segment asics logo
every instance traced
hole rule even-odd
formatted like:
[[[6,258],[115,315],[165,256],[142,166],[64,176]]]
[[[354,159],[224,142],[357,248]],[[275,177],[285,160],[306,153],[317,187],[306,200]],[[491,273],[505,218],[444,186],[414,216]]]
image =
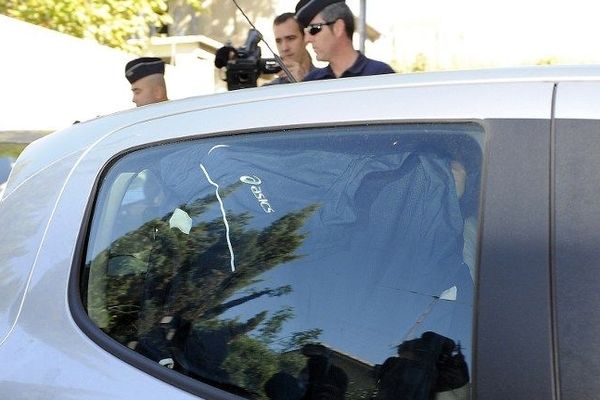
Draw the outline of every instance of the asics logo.
[[[261,186],[262,182],[260,178],[256,176],[241,176],[240,181],[245,184],[250,185],[250,189],[252,193],[265,213],[273,213],[274,211],[265,195],[262,190]]]

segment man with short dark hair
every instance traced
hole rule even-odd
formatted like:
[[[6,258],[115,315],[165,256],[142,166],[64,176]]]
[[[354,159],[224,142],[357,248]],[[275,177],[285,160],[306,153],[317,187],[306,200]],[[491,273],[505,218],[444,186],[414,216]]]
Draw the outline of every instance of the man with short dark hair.
[[[306,42],[311,43],[316,54],[318,60],[330,62],[327,67],[314,70],[305,77],[305,81],[392,73],[396,72],[388,64],[367,58],[353,47],[352,38],[354,31],[354,16],[344,0],[300,0],[296,7],[296,19],[305,29],[306,34],[305,38]]]
[[[295,19],[294,13],[287,12],[280,15],[275,18],[273,24],[273,29],[276,43],[279,55],[287,68],[294,77],[296,81],[301,81],[307,73],[315,69],[310,55],[306,49],[306,44],[304,38],[304,30]],[[266,85],[288,83],[291,82],[284,71],[279,73],[280,76]]]
[[[139,107],[145,105],[168,100],[166,85],[164,77],[165,67],[165,63],[160,58],[152,57],[142,57],[133,60],[127,63],[125,69],[125,76],[131,84],[131,89],[133,93],[132,101]]]

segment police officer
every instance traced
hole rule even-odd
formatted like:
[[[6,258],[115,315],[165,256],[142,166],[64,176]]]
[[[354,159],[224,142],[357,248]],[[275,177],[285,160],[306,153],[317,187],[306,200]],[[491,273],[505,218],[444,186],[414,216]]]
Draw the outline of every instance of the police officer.
[[[317,60],[330,62],[327,67],[317,69],[309,73],[304,79],[305,81],[380,74],[393,73],[394,71],[388,64],[365,57],[361,52],[354,49],[352,41],[352,36],[354,32],[354,16],[344,0],[300,0],[296,7],[296,19],[305,29],[305,41],[312,44]]]
[[[152,57],[142,57],[133,60],[127,63],[125,69],[125,76],[130,83],[133,95],[132,100],[138,107],[145,105],[164,101],[168,99],[166,85],[164,77],[165,67],[165,63],[160,58]]]

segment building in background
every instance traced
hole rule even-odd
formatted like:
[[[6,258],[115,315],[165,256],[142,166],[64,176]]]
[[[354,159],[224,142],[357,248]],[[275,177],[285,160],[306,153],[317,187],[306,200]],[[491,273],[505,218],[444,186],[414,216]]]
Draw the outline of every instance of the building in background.
[[[163,35],[154,35],[144,42],[139,43],[145,49],[144,56],[160,57],[167,65],[166,78],[168,86],[168,94],[170,99],[184,98],[196,95],[209,94],[217,91],[218,87],[222,86],[219,72],[214,66],[215,51],[224,44],[204,35],[179,35],[175,36]]]

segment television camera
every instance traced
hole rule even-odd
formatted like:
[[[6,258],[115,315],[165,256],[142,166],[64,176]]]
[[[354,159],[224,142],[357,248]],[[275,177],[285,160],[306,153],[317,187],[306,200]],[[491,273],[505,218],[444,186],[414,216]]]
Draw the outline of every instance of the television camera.
[[[224,46],[217,50],[215,57],[215,66],[220,69],[225,67],[226,71],[226,79],[228,90],[233,90],[253,87],[257,87],[257,80],[261,74],[273,74],[280,71],[281,67],[275,58],[261,58],[261,50],[257,43],[263,38],[257,29],[250,29],[245,44],[237,49],[229,45]]]

